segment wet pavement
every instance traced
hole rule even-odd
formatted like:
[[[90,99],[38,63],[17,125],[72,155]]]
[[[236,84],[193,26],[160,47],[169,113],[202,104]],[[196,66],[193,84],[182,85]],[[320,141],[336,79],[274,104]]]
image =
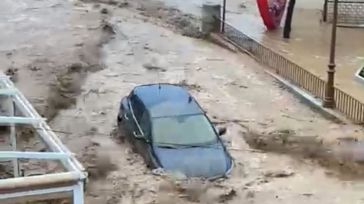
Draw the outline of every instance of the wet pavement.
[[[310,71],[321,78],[326,80],[326,74],[329,57],[331,34],[331,25],[320,22],[321,12],[316,10],[311,10],[297,9],[294,18],[291,39],[287,40],[282,39],[282,31],[281,29],[274,32],[257,35],[248,31],[242,27],[239,28],[263,44],[271,48],[302,67]],[[337,65],[336,80],[336,85],[346,92],[364,102],[363,84],[357,81],[355,74],[359,68],[363,66],[364,62],[363,54],[364,48],[364,29],[342,28],[338,28],[336,60]]]
[[[236,4],[229,7],[237,13],[228,14],[227,20],[234,26],[238,28],[249,36],[255,39],[304,68],[308,70],[326,81],[327,64],[329,60],[329,56],[331,37],[331,25],[321,21],[322,17],[321,10],[321,3],[310,4],[310,2],[302,1],[306,3],[298,4],[293,17],[291,39],[285,41],[282,37],[282,29],[272,32],[267,32],[260,21],[259,16],[254,10],[252,4],[252,9],[243,11],[236,10]],[[346,28],[339,27],[337,32],[337,44],[336,61],[337,65],[336,80],[336,86],[358,99],[364,102],[364,84],[356,79],[355,74],[360,67],[363,67],[364,61],[363,53],[364,51],[364,29]],[[239,14],[246,12],[250,14]]]
[[[331,25],[321,21],[322,17],[321,11],[323,6],[323,1],[315,0],[311,0],[297,1],[292,26],[291,40],[284,40],[282,37],[282,28],[273,32],[267,32],[261,20],[255,1],[249,1],[227,0],[227,22],[240,30],[245,34],[253,38],[306,69],[323,79],[326,80],[326,72],[329,59],[329,55],[331,36]],[[339,27],[337,37],[337,51],[336,58],[337,64],[336,81],[336,85],[344,91],[364,102],[364,83],[360,81],[354,76],[358,69],[364,66],[364,29],[346,28]],[[182,4],[179,0],[165,0],[169,5],[176,6],[184,11],[200,15],[200,8],[202,3],[207,1],[197,0]],[[208,1],[209,2],[220,3],[220,1]]]

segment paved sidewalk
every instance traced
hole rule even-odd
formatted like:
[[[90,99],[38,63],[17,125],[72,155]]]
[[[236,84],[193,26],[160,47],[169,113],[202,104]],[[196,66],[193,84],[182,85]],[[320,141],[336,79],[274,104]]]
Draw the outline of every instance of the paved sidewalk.
[[[247,35],[294,62],[322,79],[326,80],[326,74],[329,54],[331,34],[331,24],[321,22],[321,11],[317,9],[307,9],[297,8],[293,20],[293,27],[290,41],[282,39],[282,30],[278,30],[274,32],[266,32],[264,27],[258,16],[257,12],[252,9],[245,13],[242,11],[233,9],[234,5],[228,5],[231,11],[227,13],[227,21]],[[359,82],[354,75],[360,67],[364,66],[364,29],[346,28],[338,28],[336,62],[337,60],[336,86],[364,103],[364,83]]]

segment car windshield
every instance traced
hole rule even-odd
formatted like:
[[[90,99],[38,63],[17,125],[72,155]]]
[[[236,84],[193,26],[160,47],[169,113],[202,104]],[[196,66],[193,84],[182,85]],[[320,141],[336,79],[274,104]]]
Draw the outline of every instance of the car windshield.
[[[160,145],[188,145],[186,146],[195,145],[200,145],[213,143],[217,141],[216,135],[213,129],[205,115],[201,114],[197,115],[176,116],[170,117],[152,118],[152,126],[153,142]]]

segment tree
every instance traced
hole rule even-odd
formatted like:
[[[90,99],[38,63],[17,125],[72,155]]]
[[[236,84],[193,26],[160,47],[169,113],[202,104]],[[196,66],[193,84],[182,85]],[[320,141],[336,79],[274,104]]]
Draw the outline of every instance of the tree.
[[[287,39],[291,38],[290,37],[291,29],[292,19],[294,11],[295,4],[296,0],[290,0],[288,5],[286,17],[283,33],[283,37]]]

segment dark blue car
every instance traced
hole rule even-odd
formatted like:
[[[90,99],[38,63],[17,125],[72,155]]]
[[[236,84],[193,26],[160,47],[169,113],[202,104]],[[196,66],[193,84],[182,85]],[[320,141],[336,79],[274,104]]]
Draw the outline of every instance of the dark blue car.
[[[181,173],[188,177],[217,178],[226,176],[232,168],[233,163],[231,158],[219,136],[225,133],[227,129],[222,129],[216,130],[206,115],[204,111],[193,97],[183,88],[179,86],[170,84],[152,84],[138,86],[133,89],[129,96],[122,99],[118,116],[118,123],[119,129],[133,147],[135,151],[142,155],[148,167],[153,169],[158,168],[162,168],[167,171]]]

